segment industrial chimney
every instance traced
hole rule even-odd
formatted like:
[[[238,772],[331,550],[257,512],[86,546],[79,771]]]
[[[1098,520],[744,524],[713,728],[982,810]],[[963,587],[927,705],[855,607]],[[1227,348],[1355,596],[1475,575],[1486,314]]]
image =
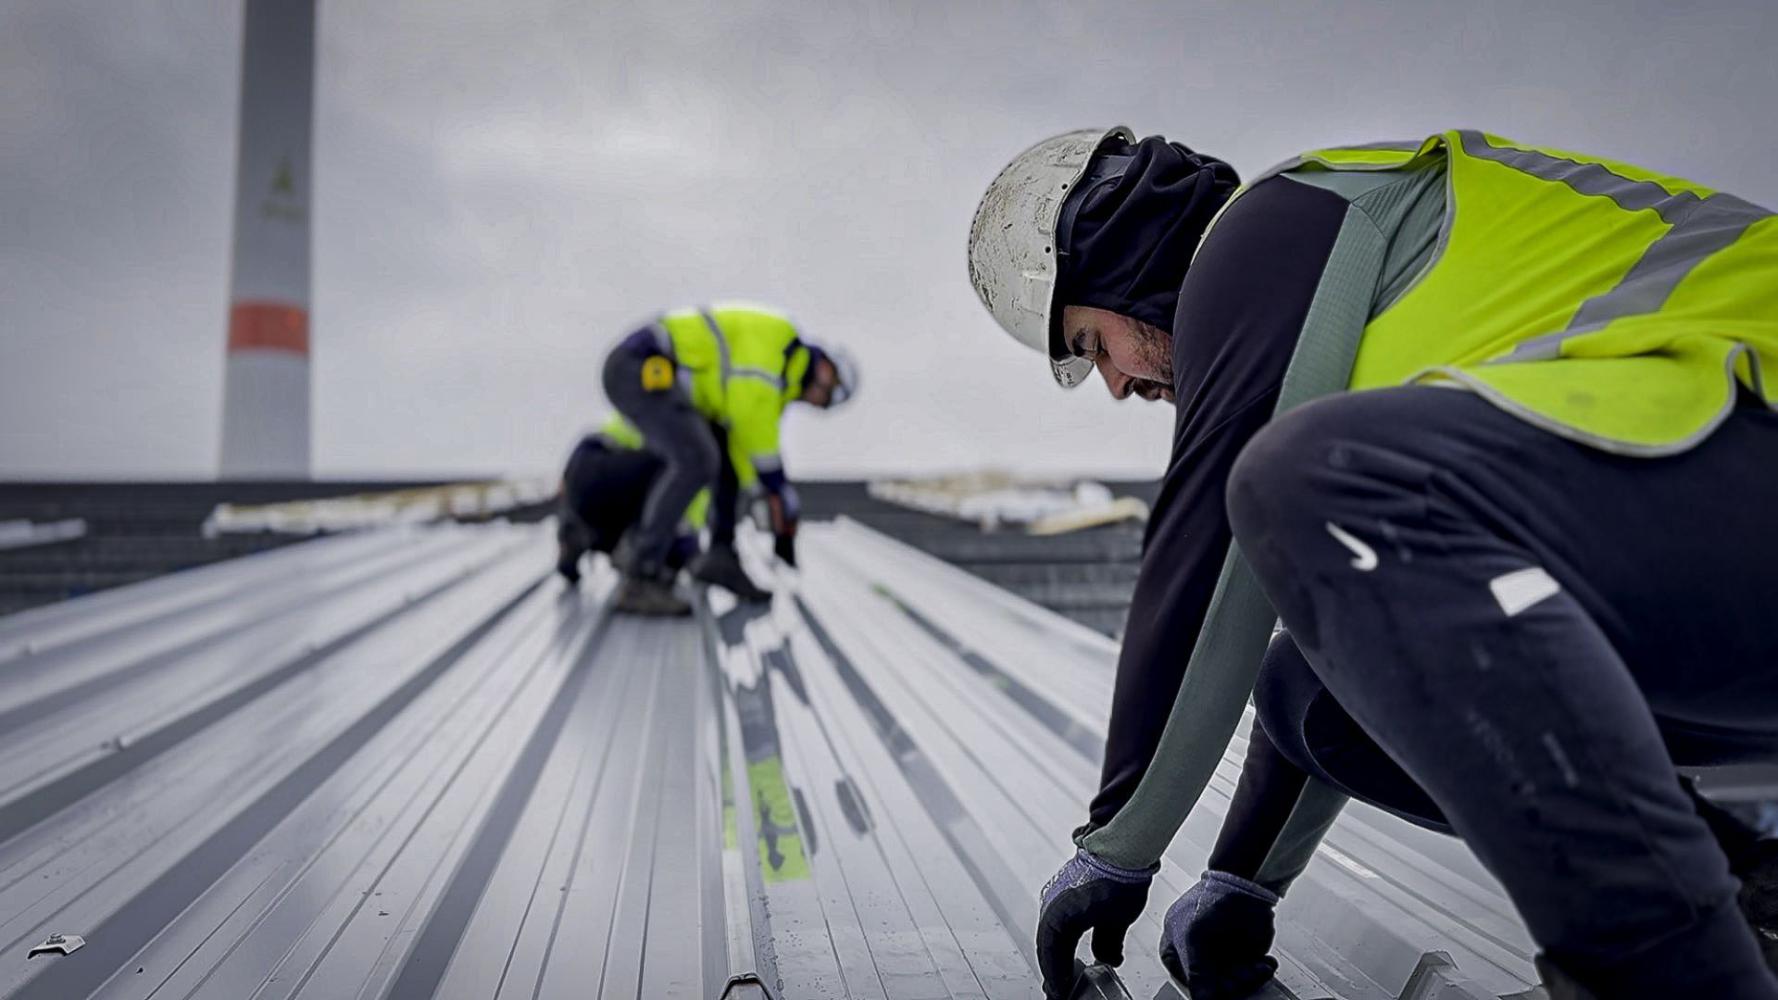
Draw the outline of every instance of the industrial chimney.
[[[219,472],[223,478],[307,478],[310,472],[310,334],[309,330],[311,155],[316,0],[246,0],[236,178],[230,303]]]

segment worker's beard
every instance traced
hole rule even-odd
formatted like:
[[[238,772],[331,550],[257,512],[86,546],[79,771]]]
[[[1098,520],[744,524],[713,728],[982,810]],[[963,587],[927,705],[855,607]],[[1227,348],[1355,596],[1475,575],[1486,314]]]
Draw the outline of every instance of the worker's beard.
[[[1172,358],[1172,343],[1170,334],[1150,324],[1138,320],[1133,323],[1132,351],[1143,370],[1155,373],[1160,379],[1137,379],[1131,391],[1144,400],[1153,401],[1157,399],[1174,402],[1174,376]]]

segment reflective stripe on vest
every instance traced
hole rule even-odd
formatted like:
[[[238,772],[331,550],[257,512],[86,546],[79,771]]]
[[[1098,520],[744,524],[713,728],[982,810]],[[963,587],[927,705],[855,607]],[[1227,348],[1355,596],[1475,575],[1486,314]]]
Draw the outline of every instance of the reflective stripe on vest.
[[[711,333],[718,352],[721,377],[725,385],[732,371],[730,352],[727,340],[718,321],[710,310],[706,307],[701,307],[698,312]]]
[[[1616,319],[1659,310],[1678,285],[1705,259],[1735,243],[1749,226],[1772,213],[1732,195],[1716,191],[1701,198],[1690,190],[1671,193],[1658,183],[1625,178],[1598,164],[1562,159],[1537,150],[1492,146],[1478,131],[1458,131],[1464,154],[1501,163],[1542,179],[1566,185],[1581,194],[1608,198],[1626,211],[1652,210],[1672,228],[1654,242],[1614,288],[1583,302],[1564,330],[1526,340],[1507,355],[1507,360],[1542,360],[1560,357],[1562,343],[1573,336],[1597,330]]]
[[[781,391],[786,387],[786,380],[778,374],[757,367],[734,365],[732,359],[726,337],[714,314],[707,306],[699,310],[701,316],[713,335],[719,353],[722,376],[725,384],[729,378],[742,377],[761,380]]]
[[[1530,147],[1473,131],[1452,131],[1414,145],[1399,143],[1310,151],[1259,178],[1292,170],[1395,170],[1446,158],[1447,216],[1431,261],[1390,306],[1367,322],[1348,388],[1356,389],[1440,379],[1459,382],[1545,429],[1609,451],[1639,455],[1671,454],[1702,440],[1734,407],[1738,382],[1778,406],[1759,370],[1778,371],[1778,221],[1765,209],[1687,181],[1584,155]]]

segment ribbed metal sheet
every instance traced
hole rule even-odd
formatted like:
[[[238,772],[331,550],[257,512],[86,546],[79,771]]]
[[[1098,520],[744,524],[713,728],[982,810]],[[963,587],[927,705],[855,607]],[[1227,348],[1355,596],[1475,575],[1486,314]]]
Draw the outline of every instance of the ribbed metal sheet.
[[[1093,790],[1115,649],[1106,639],[853,523],[809,527],[800,574],[782,573],[770,608],[738,608],[717,592],[693,622],[641,621],[608,616],[609,573],[596,572],[573,594],[545,575],[554,555],[548,527],[494,525],[377,532],[311,542],[0,619],[0,995],[22,998],[501,997],[1030,997],[1037,991],[1030,953],[1036,889],[1068,851],[1065,837]],[[1530,985],[1529,944],[1498,889],[1457,845],[1355,809],[1284,906],[1282,984],[1303,997],[1500,996]],[[1146,920],[1134,928],[1121,982],[1096,976],[1096,996],[1177,997],[1153,956],[1160,913],[1197,873],[1235,778],[1238,745],[1164,866]],[[87,939],[75,954],[26,959],[30,948],[57,931]],[[1408,984],[1425,951],[1449,951],[1456,965]]]

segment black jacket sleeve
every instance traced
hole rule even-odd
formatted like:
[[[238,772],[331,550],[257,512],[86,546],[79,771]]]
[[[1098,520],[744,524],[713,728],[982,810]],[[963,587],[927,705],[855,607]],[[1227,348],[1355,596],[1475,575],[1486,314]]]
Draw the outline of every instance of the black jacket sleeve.
[[[1173,327],[1173,358],[1177,415],[1171,458],[1147,531],[1142,561],[1119,660],[1100,788],[1092,803],[1089,822],[1076,836],[1105,824],[1128,801],[1155,754],[1231,542],[1224,497],[1229,471],[1246,442],[1272,417],[1282,379],[1349,205],[1336,194],[1280,177],[1263,181],[1239,197],[1206,239],[1183,284]]]

